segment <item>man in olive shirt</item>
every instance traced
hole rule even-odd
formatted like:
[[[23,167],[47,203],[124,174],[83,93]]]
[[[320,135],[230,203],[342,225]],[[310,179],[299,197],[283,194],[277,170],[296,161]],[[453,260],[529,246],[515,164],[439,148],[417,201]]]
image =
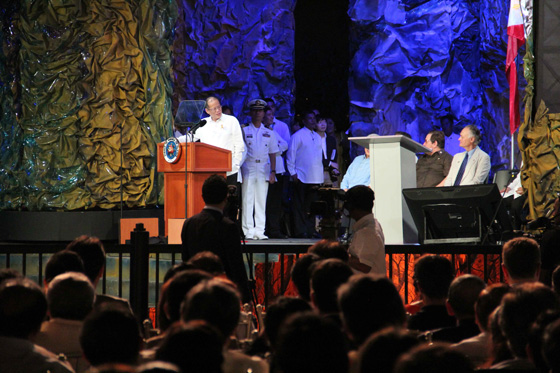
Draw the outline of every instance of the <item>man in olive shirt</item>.
[[[423,145],[428,148],[432,149],[432,153],[426,153],[420,157],[416,165],[416,173],[417,187],[419,188],[439,186],[448,174],[453,157],[449,153],[444,150],[445,142],[445,136],[442,131],[434,130],[427,134]]]

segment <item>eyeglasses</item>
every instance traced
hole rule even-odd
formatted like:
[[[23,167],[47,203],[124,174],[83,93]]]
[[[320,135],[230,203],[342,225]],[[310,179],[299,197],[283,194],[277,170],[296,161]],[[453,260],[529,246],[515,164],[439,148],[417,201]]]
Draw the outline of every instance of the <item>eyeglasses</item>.
[[[222,109],[222,107],[223,106],[219,105],[213,108],[207,108],[208,111],[212,112],[216,112]]]

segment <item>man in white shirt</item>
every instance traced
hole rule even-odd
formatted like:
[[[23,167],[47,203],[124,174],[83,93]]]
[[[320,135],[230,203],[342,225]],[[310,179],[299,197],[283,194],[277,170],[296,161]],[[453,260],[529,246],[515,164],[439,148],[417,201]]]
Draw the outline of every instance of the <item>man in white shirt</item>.
[[[287,154],[287,167],[294,185],[293,192],[293,202],[292,207],[295,236],[299,238],[310,238],[316,234],[314,217],[309,215],[311,205],[317,198],[317,188],[324,180],[322,157],[322,144],[320,140],[320,136],[315,132],[316,122],[315,114],[311,111],[305,111],[302,117],[302,122],[304,127],[292,135]]]
[[[210,116],[202,119],[207,121],[204,126],[197,129],[193,135],[193,141],[199,140],[204,143],[232,151],[232,170],[227,173],[227,181],[228,185],[234,185],[238,187],[237,183],[242,181],[241,174],[238,172],[242,163],[245,149],[241,127],[238,121],[235,117],[222,113],[222,107],[218,98],[211,96],[206,99],[205,112]],[[233,206],[227,206],[224,212],[225,215],[236,221],[237,209]],[[185,140],[182,136],[178,140],[182,142],[191,140],[188,134]],[[239,196],[238,190],[236,195]]]
[[[273,131],[265,127],[262,122],[264,116],[265,100],[256,99],[249,102],[251,123],[244,125],[243,130],[247,151],[247,156],[242,166],[243,181],[242,186],[243,191],[242,226],[246,239],[269,239],[264,233],[265,227],[265,214],[268,186],[275,183],[277,153],[279,152],[277,139]]]
[[[271,238],[287,238],[280,229],[283,212],[284,193],[285,189],[287,198],[287,184],[288,180],[284,176],[286,169],[283,155],[287,151],[290,140],[290,133],[287,124],[279,120],[274,116],[275,112],[275,102],[270,98],[266,98],[267,106],[265,109],[265,116],[262,123],[268,128],[273,130],[277,138],[279,151],[276,158],[276,183],[269,185],[266,206],[266,229],[265,234]]]
[[[491,166],[490,158],[488,154],[481,150],[478,146],[481,140],[480,130],[475,125],[467,125],[461,132],[459,143],[466,152],[459,153],[454,156],[452,162],[449,172],[443,183],[444,186],[471,185],[486,183]]]
[[[358,185],[349,189],[345,196],[346,201],[344,207],[349,211],[350,217],[356,221],[353,227],[353,232],[348,250],[349,256],[348,264],[357,273],[371,273],[386,276],[385,252],[384,243],[384,236],[382,228],[380,224],[374,217],[372,212],[374,201],[374,193],[372,189],[367,186],[362,185]]]

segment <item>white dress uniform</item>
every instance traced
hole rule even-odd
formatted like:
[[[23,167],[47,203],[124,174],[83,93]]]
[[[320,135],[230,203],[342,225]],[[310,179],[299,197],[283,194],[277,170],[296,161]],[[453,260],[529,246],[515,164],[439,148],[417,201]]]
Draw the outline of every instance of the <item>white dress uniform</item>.
[[[278,143],[275,133],[262,124],[258,129],[251,123],[244,126],[243,130],[247,153],[246,158],[241,168],[243,177],[242,190],[242,227],[246,238],[251,239],[255,238],[257,239],[266,238],[264,235],[266,216],[266,203],[268,188],[268,180],[270,173],[270,163],[269,154],[275,154],[279,152]]]

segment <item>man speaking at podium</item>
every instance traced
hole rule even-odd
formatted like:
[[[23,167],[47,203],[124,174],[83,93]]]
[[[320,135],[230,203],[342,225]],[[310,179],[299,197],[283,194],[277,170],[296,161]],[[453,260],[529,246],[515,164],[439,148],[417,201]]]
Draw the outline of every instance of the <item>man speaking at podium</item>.
[[[232,170],[227,173],[227,184],[237,186],[236,195],[239,198],[239,187],[237,183],[242,181],[241,178],[240,168],[245,150],[245,146],[241,127],[237,119],[233,116],[222,113],[222,107],[218,98],[211,96],[205,100],[205,111],[210,117],[203,118],[201,122],[205,121],[205,124],[196,129],[193,135],[193,141],[199,140],[203,143],[229,150],[232,154]],[[226,216],[235,221],[237,220],[237,206],[227,204],[224,213]],[[182,141],[182,136],[178,141]],[[187,137],[187,141],[191,140]]]

